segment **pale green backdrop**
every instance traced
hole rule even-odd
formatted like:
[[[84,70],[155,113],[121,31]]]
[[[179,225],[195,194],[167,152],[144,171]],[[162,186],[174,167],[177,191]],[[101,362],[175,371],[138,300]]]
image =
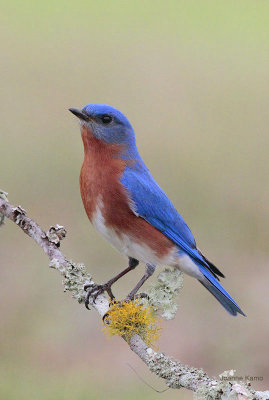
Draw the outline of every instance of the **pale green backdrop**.
[[[159,346],[161,350],[193,366],[202,367],[213,376],[233,367],[241,375],[263,376],[264,380],[254,386],[261,389],[269,387],[268,364],[268,280],[269,164],[268,160],[269,138],[268,131],[269,5],[267,0],[185,1],[26,1],[7,1],[1,5],[0,25],[1,39],[1,129],[0,188],[9,192],[10,202],[21,205],[45,228],[57,223],[65,225],[69,233],[62,245],[63,252],[72,259],[86,263],[97,281],[102,282],[124,267],[127,262],[98,236],[88,222],[81,203],[78,180],[83,151],[77,122],[67,109],[93,102],[105,102],[118,108],[126,114],[134,126],[140,151],[155,177],[189,224],[201,249],[226,275],[225,286],[247,314],[247,318],[229,316],[201,285],[187,277],[179,301],[180,305],[176,320],[163,324],[163,331]],[[9,400],[160,399],[192,399],[190,392],[169,390],[161,395],[146,387],[126,364],[130,363],[144,378],[158,389],[165,387],[164,383],[152,377],[144,366],[118,338],[107,339],[103,334],[100,321],[94,311],[87,311],[62,292],[61,277],[47,267],[47,260],[38,247],[12,224],[8,223],[0,232],[0,292],[1,312],[0,335],[0,399]],[[117,285],[116,291],[119,298],[123,297],[141,275],[142,267]]]

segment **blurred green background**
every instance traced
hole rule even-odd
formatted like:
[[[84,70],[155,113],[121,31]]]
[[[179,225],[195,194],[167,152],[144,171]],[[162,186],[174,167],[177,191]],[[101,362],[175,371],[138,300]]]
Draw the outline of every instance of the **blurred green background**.
[[[0,25],[1,37],[1,133],[0,188],[8,192],[12,204],[20,204],[45,228],[57,223],[63,224],[69,232],[62,245],[62,251],[75,261],[86,263],[97,282],[102,282],[124,267],[127,262],[98,236],[89,224],[80,199],[78,179],[83,152],[77,121],[66,109],[94,102],[108,103],[118,108],[126,114],[134,126],[140,152],[157,180],[189,224],[201,249],[227,276],[224,285],[247,314],[247,318],[229,316],[201,285],[186,276],[179,301],[179,311],[174,321],[164,323],[159,349],[190,365],[203,368],[213,376],[233,367],[241,375],[264,376],[264,381],[254,384],[257,389],[269,388],[268,366],[268,280],[269,164],[268,160],[269,138],[268,131],[269,1],[179,1],[25,1],[6,1],[1,7]],[[119,338],[107,339],[103,334],[100,320],[94,311],[89,312],[62,292],[61,277],[47,267],[48,261],[39,248],[8,221],[1,230],[0,273],[1,322],[0,327],[0,398],[5,400],[134,399],[159,399],[160,395],[141,382],[126,363],[130,363],[144,379],[158,389],[165,388],[164,383],[153,377],[142,363]],[[142,266],[117,286],[116,293],[121,299],[143,273]],[[192,399],[190,392],[169,390],[161,395],[163,399]]]

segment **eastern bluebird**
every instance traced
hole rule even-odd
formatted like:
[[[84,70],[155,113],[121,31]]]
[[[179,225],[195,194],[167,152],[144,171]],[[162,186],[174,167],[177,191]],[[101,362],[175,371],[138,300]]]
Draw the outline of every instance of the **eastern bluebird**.
[[[70,108],[71,112],[79,118],[84,149],[84,158],[80,175],[80,183],[81,195],[87,216],[99,233],[115,248],[122,254],[129,258],[129,267],[103,285],[98,285],[88,291],[86,306],[88,307],[90,294],[95,296],[105,290],[113,298],[111,287],[117,280],[138,265],[140,261],[146,264],[146,271],[143,277],[127,297],[132,299],[140,287],[153,273],[156,267],[167,265],[178,268],[187,274],[197,279],[205,288],[209,290],[231,315],[244,314],[238,305],[220,284],[218,277],[224,277],[220,270],[207,259],[196,246],[195,240],[190,230],[169,199],[153,178],[137,150],[134,131],[128,119],[119,111],[111,106],[97,103],[87,105],[81,109]]]

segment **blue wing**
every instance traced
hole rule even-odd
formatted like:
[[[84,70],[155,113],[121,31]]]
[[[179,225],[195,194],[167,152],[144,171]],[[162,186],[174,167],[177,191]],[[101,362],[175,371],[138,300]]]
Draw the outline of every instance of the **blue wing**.
[[[225,277],[210,261],[206,259],[196,247],[195,240],[190,230],[169,199],[153,178],[148,170],[142,162],[139,167],[131,168],[127,166],[121,178],[121,182],[127,190],[132,201],[135,212],[173,241],[179,248],[179,250],[186,252],[194,261],[198,266],[206,279],[200,282],[210,291],[231,315],[237,315],[237,313],[245,315],[236,303],[223,287],[219,284],[217,275]]]
[[[207,266],[208,265],[203,257],[196,248],[195,240],[189,228],[183,219],[177,211],[165,193],[159,186],[146,168],[140,169],[135,169],[127,167],[122,175],[121,182],[127,190],[132,201],[133,201],[135,212],[159,230],[193,258]]]

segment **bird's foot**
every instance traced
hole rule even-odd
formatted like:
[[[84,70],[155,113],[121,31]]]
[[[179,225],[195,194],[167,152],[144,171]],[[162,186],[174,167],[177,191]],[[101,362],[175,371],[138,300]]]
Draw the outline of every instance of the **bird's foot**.
[[[127,300],[133,300],[137,294],[138,291],[141,287],[155,271],[156,267],[154,264],[147,263],[146,266],[146,270],[144,275],[143,276],[134,288],[128,295],[126,299]],[[139,294],[139,297],[144,296],[141,294]]]
[[[103,284],[97,284],[91,285],[93,284],[88,284],[84,286],[84,290],[88,292],[87,293],[85,301],[85,305],[87,309],[91,309],[89,307],[89,300],[92,296],[93,302],[94,304],[98,296],[106,291],[108,294],[111,300],[114,300],[115,298],[112,292],[111,288],[112,284],[109,281]]]
[[[143,293],[139,293],[134,296],[135,299],[140,299],[147,298],[145,299],[149,300],[149,295],[147,293],[141,292]]]
[[[127,301],[134,301],[132,300],[147,298],[149,301],[149,297],[147,293],[136,293],[130,292],[127,296],[125,300],[124,299],[125,303]]]

